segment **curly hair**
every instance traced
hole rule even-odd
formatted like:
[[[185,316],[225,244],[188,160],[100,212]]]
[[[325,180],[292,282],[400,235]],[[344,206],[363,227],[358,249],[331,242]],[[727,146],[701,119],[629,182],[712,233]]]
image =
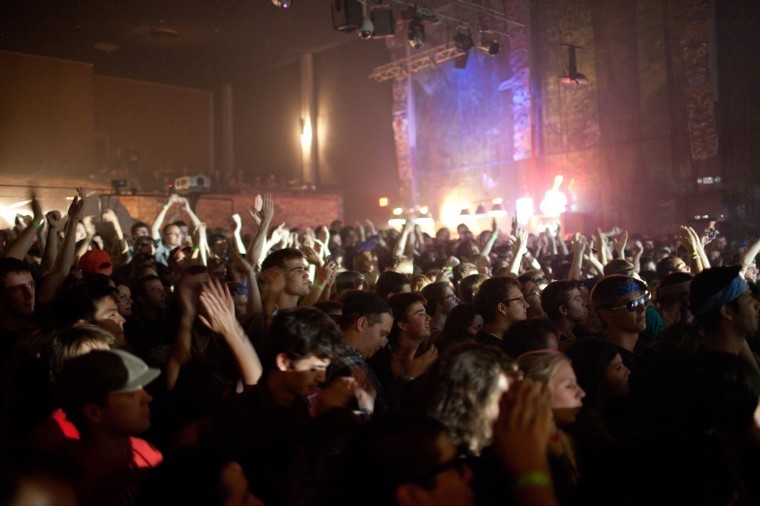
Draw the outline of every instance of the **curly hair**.
[[[452,439],[457,446],[477,454],[490,443],[492,435],[493,414],[490,418],[487,408],[493,397],[499,393],[499,379],[502,374],[511,375],[517,372],[515,364],[499,349],[477,343],[463,343],[450,349],[434,363],[426,377],[423,396],[425,413],[435,418],[446,427]]]

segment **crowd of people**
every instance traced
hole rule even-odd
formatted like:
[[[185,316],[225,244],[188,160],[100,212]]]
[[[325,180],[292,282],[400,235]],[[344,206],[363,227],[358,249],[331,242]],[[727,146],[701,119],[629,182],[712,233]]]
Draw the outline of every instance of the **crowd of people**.
[[[272,196],[256,196],[246,220],[253,220],[257,233],[246,241],[241,236],[243,216],[233,215],[231,229],[208,229],[184,198],[172,194],[152,224],[136,220],[126,234],[113,209],[98,216],[82,216],[87,195],[79,191],[67,211],[43,211],[35,197],[31,198],[32,215],[1,236],[0,283],[0,504],[152,505],[157,504],[242,505],[741,505],[760,504],[760,386],[759,299],[755,262],[760,243],[725,237],[713,228],[698,232],[686,225],[663,237],[598,231],[589,237],[552,228],[539,233],[493,228],[475,234],[464,225],[425,235],[409,215],[402,230],[379,230],[370,222],[347,225],[338,220],[310,229],[275,226]],[[164,223],[168,211],[176,206],[188,220]]]

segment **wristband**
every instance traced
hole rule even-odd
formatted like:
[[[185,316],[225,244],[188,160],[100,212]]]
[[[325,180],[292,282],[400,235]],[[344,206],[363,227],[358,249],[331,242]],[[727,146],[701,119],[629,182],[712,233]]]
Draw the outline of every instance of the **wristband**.
[[[315,283],[314,282],[313,287],[317,288],[321,290],[324,290],[325,286],[324,284]]]
[[[32,221],[32,224],[35,228],[40,229],[42,226],[44,221],[42,220],[38,222]]]
[[[171,207],[170,206],[169,204],[165,204],[164,206],[163,204],[163,209],[166,210],[167,210]]]
[[[539,471],[531,472],[520,475],[515,482],[515,489],[519,490],[530,487],[536,487],[549,488],[551,485],[551,480],[547,473]]]

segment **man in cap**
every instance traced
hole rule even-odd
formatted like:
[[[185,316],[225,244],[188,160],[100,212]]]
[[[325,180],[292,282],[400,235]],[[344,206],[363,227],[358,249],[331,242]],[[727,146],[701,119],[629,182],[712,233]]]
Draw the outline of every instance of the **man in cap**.
[[[145,469],[154,467],[162,461],[161,453],[145,441],[136,437],[150,428],[150,403],[153,398],[142,388],[157,378],[161,371],[150,367],[137,357],[121,350],[94,350],[83,355],[72,358],[65,362],[56,380],[56,390],[62,407],[68,418],[77,427],[81,438],[72,449],[71,456],[76,475],[75,491],[81,504],[110,503],[131,494]]]

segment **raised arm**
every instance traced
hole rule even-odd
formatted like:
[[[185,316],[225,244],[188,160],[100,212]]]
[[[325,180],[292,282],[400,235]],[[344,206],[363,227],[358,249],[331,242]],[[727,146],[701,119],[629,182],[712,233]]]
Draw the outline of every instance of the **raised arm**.
[[[246,253],[244,245],[242,239],[241,235],[242,229],[242,220],[241,216],[237,213],[232,215],[232,219],[234,223],[233,235],[235,243],[235,249],[240,255],[244,255]]]
[[[400,236],[395,245],[392,255],[394,257],[403,256],[406,249],[407,244],[409,237],[413,230],[414,226],[414,219],[411,214],[406,217],[406,221],[403,228]]]
[[[580,280],[581,278],[584,254],[588,245],[585,237],[579,233],[576,233],[572,243],[573,257],[571,267],[568,276],[568,280]]]
[[[84,205],[84,193],[81,189],[77,189],[79,193],[73,200],[68,210],[68,220],[65,226],[64,237],[63,242],[59,250],[52,270],[43,283],[37,295],[41,304],[52,301],[57,294],[59,289],[68,275],[74,262],[76,241],[76,227],[82,213]]]
[[[516,275],[519,275],[519,273],[523,258],[527,251],[527,244],[528,232],[523,230],[519,229],[517,231],[517,236],[515,244],[515,249],[513,257],[509,265],[509,273]]]
[[[743,277],[754,259],[760,252],[760,239],[758,239],[745,253],[742,258],[742,268],[740,274]]]
[[[274,205],[272,196],[266,193],[263,197],[257,196],[255,204],[250,212],[254,218],[259,220],[259,227],[249,247],[247,255],[250,263],[255,267],[259,267],[265,256],[266,250],[266,239],[274,214]]]
[[[182,207],[185,212],[189,217],[192,223],[194,228],[198,228],[201,224],[201,220],[199,218],[192,209],[189,202],[187,198],[179,197],[179,202],[182,206]]]
[[[32,195],[31,204],[33,211],[33,216],[32,220],[15,239],[5,252],[3,256],[23,260],[30,248],[39,229],[43,226],[45,219],[38,201],[34,195]]]
[[[243,385],[248,386],[255,385],[261,377],[263,370],[259,357],[235,316],[234,303],[228,288],[216,279],[212,278],[209,282],[205,283],[199,297],[202,311],[199,317],[200,321],[210,329],[222,336],[232,352],[238,368]]]
[[[171,194],[167,202],[156,217],[151,227],[151,235],[153,239],[157,241],[161,239],[161,228],[167,212],[172,205],[177,202],[179,197],[175,194]]]
[[[490,253],[499,235],[499,230],[497,225],[495,217],[492,222],[491,234],[487,243],[485,244],[480,253],[481,256],[486,256],[490,255]],[[527,237],[525,245],[527,250]]]
[[[41,272],[43,276],[49,273],[53,268],[59,248],[60,242],[58,233],[63,227],[63,220],[59,211],[55,210],[47,213],[46,218],[48,224],[47,233],[47,239],[45,248],[42,259],[41,268]]]
[[[81,241],[79,245],[76,249],[75,260],[77,260],[83,256],[89,249],[91,243],[96,233],[96,230],[94,222],[94,216],[85,216],[82,221],[86,232],[86,237]]]
[[[103,221],[111,224],[114,229],[116,241],[113,250],[119,255],[115,258],[118,258],[124,262],[129,256],[129,246],[126,237],[125,237],[118,217],[113,209],[108,209],[102,214]]]

